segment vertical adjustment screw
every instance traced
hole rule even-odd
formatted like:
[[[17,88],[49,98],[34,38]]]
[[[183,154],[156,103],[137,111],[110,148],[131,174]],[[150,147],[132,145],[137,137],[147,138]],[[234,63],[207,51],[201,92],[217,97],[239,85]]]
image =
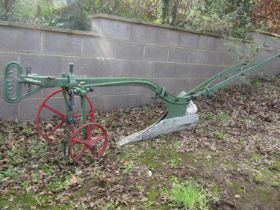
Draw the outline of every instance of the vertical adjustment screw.
[[[74,64],[73,63],[69,63],[69,71],[72,75],[74,72]]]

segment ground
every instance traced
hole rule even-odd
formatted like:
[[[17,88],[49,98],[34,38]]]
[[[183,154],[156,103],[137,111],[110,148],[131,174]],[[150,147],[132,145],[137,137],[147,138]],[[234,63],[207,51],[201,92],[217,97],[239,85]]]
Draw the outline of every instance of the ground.
[[[176,186],[192,186],[203,195],[206,203],[196,203],[193,209],[279,209],[280,201],[280,84],[280,78],[268,78],[251,81],[219,92],[210,98],[202,98],[195,101],[199,109],[200,120],[197,126],[192,129],[161,136],[144,142],[117,148],[116,141],[119,137],[142,129],[154,122],[165,112],[161,104],[144,106],[107,113],[97,113],[96,119],[108,129],[110,137],[110,147],[104,156],[98,161],[88,161],[82,167],[66,161],[63,156],[61,145],[49,146],[39,138],[33,122],[20,122],[0,121],[0,209],[150,209],[174,209],[187,208],[187,205],[179,201]]]

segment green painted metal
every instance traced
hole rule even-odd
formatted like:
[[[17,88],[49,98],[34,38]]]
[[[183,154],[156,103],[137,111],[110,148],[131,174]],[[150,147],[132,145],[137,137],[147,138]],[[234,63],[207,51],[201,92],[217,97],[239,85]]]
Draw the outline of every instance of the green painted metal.
[[[185,94],[186,98],[188,95],[188,97],[195,98],[203,95],[208,96],[212,95],[220,89],[225,87],[231,84],[236,81],[240,80],[241,77],[244,77],[253,72],[259,70],[259,68],[265,65],[270,63],[274,60],[280,57],[280,53],[277,53],[270,57],[259,62],[251,64],[245,62],[226,69],[210,78],[199,85]]]

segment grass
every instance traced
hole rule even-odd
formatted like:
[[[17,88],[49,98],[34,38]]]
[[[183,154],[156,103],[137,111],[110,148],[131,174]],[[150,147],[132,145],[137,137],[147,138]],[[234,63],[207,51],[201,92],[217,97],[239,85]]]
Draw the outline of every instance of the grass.
[[[199,209],[204,210],[209,208],[208,205],[208,191],[202,187],[195,183],[191,181],[180,182],[175,178],[172,183],[173,187],[169,190],[166,190],[167,196],[171,201],[173,205],[177,207],[181,207],[189,209]]]
[[[206,119],[211,121],[215,121],[220,122],[218,121],[223,122],[228,122],[226,121],[230,120],[230,115],[228,113],[224,112],[221,112],[217,114],[216,115],[211,113],[207,114]]]

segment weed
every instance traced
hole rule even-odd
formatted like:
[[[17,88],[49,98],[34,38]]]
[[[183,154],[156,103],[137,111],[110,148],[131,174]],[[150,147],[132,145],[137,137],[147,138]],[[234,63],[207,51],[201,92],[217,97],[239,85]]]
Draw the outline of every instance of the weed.
[[[156,201],[159,197],[159,195],[158,191],[154,190],[152,190],[147,193],[148,200],[152,202]]]
[[[174,142],[174,148],[177,149],[181,148],[183,144],[182,141],[178,140]]]
[[[173,178],[172,189],[166,191],[169,198],[175,206],[180,207],[182,207],[190,209],[208,209],[208,198],[207,194],[208,194],[207,190],[197,184],[194,183],[190,181],[186,181],[181,183],[176,179]]]
[[[131,161],[125,161],[123,166],[122,167],[122,172],[125,174],[132,172],[135,168],[135,164]]]
[[[229,117],[228,113],[224,112],[222,112],[218,114],[216,118],[217,121],[228,121],[230,119],[230,115]]]
[[[269,170],[277,172],[280,172],[280,160],[274,162],[269,166]]]
[[[49,182],[46,186],[46,191],[48,191],[59,190],[71,185],[70,178],[68,177],[66,177],[65,180],[56,180]]]
[[[114,203],[110,201],[109,204],[108,202],[105,209],[110,210],[115,210],[117,208],[115,204]]]
[[[229,114],[225,112],[220,112],[220,113],[216,115],[212,114],[211,113],[206,116],[207,120],[215,121],[219,121],[224,122],[228,121],[230,118]]]
[[[257,79],[258,80],[252,80],[251,82],[251,86],[252,84],[255,89],[259,89],[260,88],[262,83],[261,82],[261,81]]]
[[[226,138],[226,134],[223,132],[219,131],[215,131],[213,134],[216,139],[220,140],[224,140]]]
[[[32,127],[25,126],[21,132],[20,134],[26,136],[28,136],[34,133],[34,129],[33,131]]]
[[[260,154],[259,156],[257,153],[253,153],[251,157],[251,161],[257,162],[261,160]]]
[[[9,168],[7,170],[3,171],[0,172],[0,180],[1,180],[8,177],[11,178],[13,178],[15,176],[15,172],[13,167],[9,166]]]

